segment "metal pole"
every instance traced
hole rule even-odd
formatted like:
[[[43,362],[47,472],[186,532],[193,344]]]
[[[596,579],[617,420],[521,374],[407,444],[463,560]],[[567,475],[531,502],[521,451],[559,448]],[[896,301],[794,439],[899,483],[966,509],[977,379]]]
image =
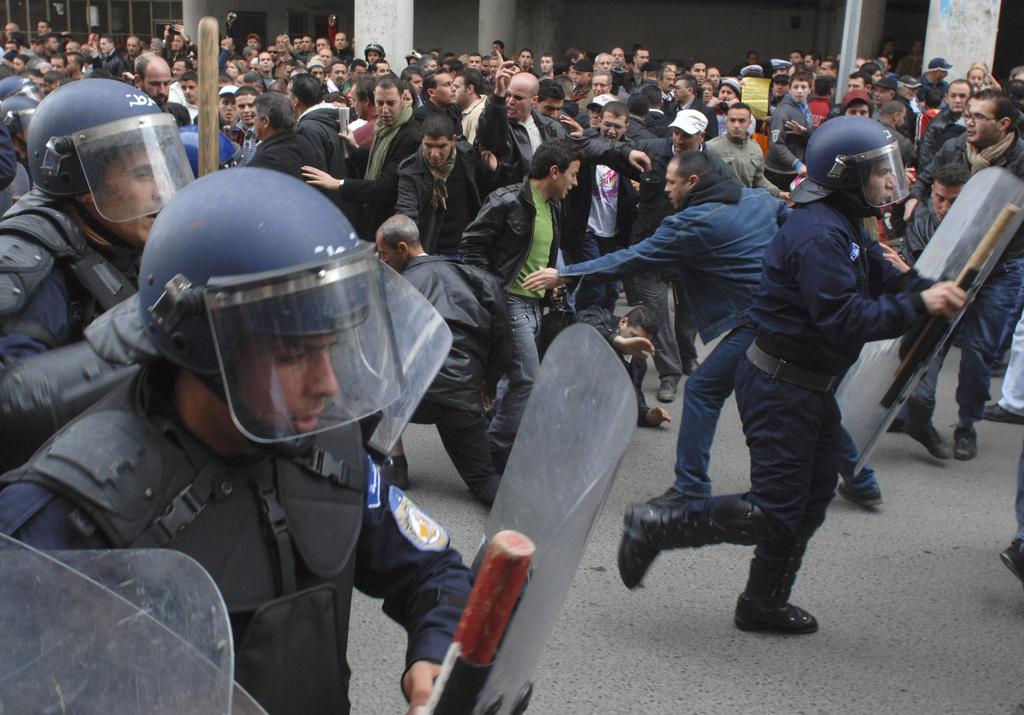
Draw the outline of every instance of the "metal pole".
[[[843,35],[842,40],[836,98],[840,100],[845,95],[848,85],[848,76],[852,73],[857,57],[861,21],[862,5],[862,0],[846,0]]]

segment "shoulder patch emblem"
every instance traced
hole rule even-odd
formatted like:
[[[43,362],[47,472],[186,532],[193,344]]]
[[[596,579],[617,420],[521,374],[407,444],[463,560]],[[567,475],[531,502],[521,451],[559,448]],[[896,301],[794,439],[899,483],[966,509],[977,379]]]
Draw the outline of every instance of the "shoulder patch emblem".
[[[849,256],[851,261],[856,261],[859,256],[860,250],[859,244],[853,241]]]
[[[380,507],[382,502],[381,493],[381,475],[379,466],[366,454],[364,457],[367,473],[367,507],[373,509]]]
[[[414,547],[421,551],[442,551],[448,546],[449,536],[443,527],[431,517],[419,509],[404,493],[400,488],[391,486],[389,496],[389,506],[401,533]]]

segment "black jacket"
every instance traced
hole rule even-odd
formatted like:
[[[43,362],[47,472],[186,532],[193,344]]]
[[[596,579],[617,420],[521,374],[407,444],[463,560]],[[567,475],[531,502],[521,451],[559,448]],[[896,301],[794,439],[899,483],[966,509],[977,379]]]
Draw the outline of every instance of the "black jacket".
[[[603,160],[588,154],[583,161],[577,177],[577,186],[570,191],[564,203],[563,247],[570,253],[579,246],[588,227],[588,221],[592,205],[597,165],[605,165],[620,173],[619,180],[615,239],[623,246],[629,245],[638,197],[637,192],[629,179],[634,172],[628,161],[628,151],[633,147],[627,143],[615,143],[603,138],[596,140],[592,137],[590,144],[595,148],[607,145],[607,149],[603,152]]]
[[[631,243],[637,243],[653,234],[664,218],[677,211],[664,192],[668,164],[674,155],[671,138],[636,141],[633,147],[643,151],[651,158],[652,170],[639,176],[640,186],[638,208],[632,229]],[[715,173],[723,177],[731,179],[739,185],[739,181],[732,169],[711,152],[707,152],[702,145],[702,150],[711,162]]]
[[[92,61],[92,65],[93,69],[101,69],[110,73],[114,79],[123,80],[123,73],[131,71],[128,61],[116,50],[107,57],[99,55],[95,56]]]
[[[281,130],[260,142],[252,159],[246,166],[276,170],[304,180],[301,171],[302,166],[311,165],[326,171],[326,165],[322,152],[308,139],[299,135],[293,130]]]
[[[477,129],[476,144],[479,148],[491,151],[499,160],[498,174],[495,183],[499,185],[518,183],[528,176],[533,152],[526,127],[516,121],[510,121],[506,114],[506,97],[491,95],[486,101]],[[563,124],[541,114],[535,108],[531,114],[541,136],[542,141],[554,138],[564,138],[568,136],[567,130]]]
[[[359,229],[361,238],[372,241],[377,228],[388,218],[395,213],[398,191],[398,166],[407,158],[419,149],[421,137],[417,123],[410,118],[400,129],[389,145],[382,170],[375,180],[347,179],[341,189],[341,194],[344,199],[364,205],[364,217],[360,222]],[[365,168],[370,153],[365,149],[361,149],[353,155],[353,160]]]
[[[504,292],[492,275],[475,267],[433,256],[423,255],[412,258],[402,274],[438,311],[452,332],[453,340],[451,350],[423,399],[428,401],[478,413],[483,411],[481,391],[486,389],[492,395],[508,361],[509,347]]]
[[[611,311],[603,307],[594,305],[582,310],[575,315],[573,322],[589,325],[595,329],[606,340],[619,357],[629,375],[635,391],[638,410],[637,425],[641,427],[650,427],[645,418],[649,408],[642,387],[643,381],[647,371],[647,362],[645,357],[634,357],[629,360],[615,348],[614,340],[618,333],[618,326],[619,318]]]
[[[460,248],[460,254],[466,263],[480,267],[495,275],[506,292],[513,286],[527,259],[532,241],[536,209],[533,201],[530,180],[525,178],[521,184],[502,187],[491,193],[478,213],[476,218],[465,230]],[[550,200],[549,205],[552,215],[553,238],[548,266],[554,266],[560,243],[561,230],[559,218],[561,208],[559,200]]]
[[[346,179],[348,175],[345,147],[337,133],[340,128],[337,109],[331,105],[322,105],[314,108],[298,120],[296,133],[307,139],[320,150],[324,158],[325,169],[333,178]],[[338,191],[325,192],[329,199],[351,219],[355,216],[355,206],[350,202],[345,200]]]
[[[455,106],[450,107],[446,110],[428,100],[424,100],[423,103],[414,110],[413,117],[420,126],[427,117],[435,114],[439,114],[445,116],[452,122],[454,130],[456,136],[463,136],[463,130],[461,116],[461,111]]]
[[[966,129],[965,125],[957,121],[961,118],[955,116],[947,109],[942,109],[929,124],[923,136],[919,140],[917,166],[921,169],[928,168],[935,156],[946,142],[965,133]]]
[[[918,178],[910,194],[921,202],[915,210],[915,216],[918,210],[928,210],[925,199],[929,198],[937,169],[948,164],[960,164],[970,170],[970,163],[967,156],[967,137],[965,133],[957,137],[949,140],[943,145],[929,165],[919,167]],[[1017,139],[1004,154],[991,165],[1004,168],[1020,179],[1024,180],[1024,143],[1014,131]],[[1024,224],[1022,224],[1004,251],[1001,260],[1024,257]]]
[[[401,163],[398,170],[398,195],[395,212],[407,216],[417,223],[421,242],[426,253],[435,253],[438,249],[437,245],[444,219],[443,213],[430,205],[433,189],[433,177],[427,165],[422,151],[417,151]],[[456,145],[456,162],[460,164],[467,181],[462,187],[448,186],[449,192],[462,190],[469,207],[470,221],[478,214],[483,198],[491,187],[491,175],[485,171],[476,152],[468,142],[460,139]]]

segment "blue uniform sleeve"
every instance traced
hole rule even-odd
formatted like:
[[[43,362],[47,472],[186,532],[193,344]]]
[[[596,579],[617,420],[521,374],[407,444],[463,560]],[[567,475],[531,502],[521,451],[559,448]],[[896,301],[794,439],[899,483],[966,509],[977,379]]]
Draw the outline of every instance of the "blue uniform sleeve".
[[[20,481],[0,490],[0,532],[33,547],[44,550],[103,549],[110,547],[95,529],[88,535],[85,530],[75,527],[70,517],[77,509],[70,500],[54,493],[39,485]],[[82,517],[77,520],[80,525],[87,526],[88,522]]]
[[[884,292],[879,295],[869,295],[869,287],[857,284],[860,270],[867,272],[863,279],[872,282],[871,272],[880,270],[874,258],[860,255],[861,247],[839,232],[826,229],[825,233],[807,242],[795,253],[796,267],[795,273],[801,294],[816,326],[836,344],[856,343],[897,337],[906,332],[923,312],[923,304],[919,295],[902,292]],[[893,287],[890,274],[884,273],[877,279],[882,287]]]
[[[398,488],[381,479],[376,465],[368,470],[370,484],[357,551],[355,585],[364,593],[384,600],[383,611],[408,631],[406,667],[420,660],[442,663],[472,586],[472,577],[458,552],[451,548],[447,534],[439,524],[423,512]]]
[[[69,327],[68,293],[64,277],[61,269],[54,269],[37,287],[28,303],[19,314],[0,319],[0,324],[7,323],[6,329],[0,335],[0,368],[6,367],[24,358],[47,351],[50,347],[41,339],[39,334],[33,335],[19,331],[19,325],[30,326],[32,330],[46,335],[46,340],[55,346],[66,340]]]
[[[0,122],[0,190],[7,188],[16,177],[18,162],[8,128]]]

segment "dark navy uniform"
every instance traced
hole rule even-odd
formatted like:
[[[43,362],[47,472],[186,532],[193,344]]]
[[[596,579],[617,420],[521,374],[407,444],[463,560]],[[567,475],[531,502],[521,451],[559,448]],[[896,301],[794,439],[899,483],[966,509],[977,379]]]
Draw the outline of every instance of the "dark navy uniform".
[[[345,655],[352,586],[384,601],[384,611],[409,631],[406,665],[421,660],[441,663],[471,586],[471,577],[442,527],[417,508],[401,490],[381,480],[379,471],[363,451],[358,425],[331,431],[322,437],[323,445],[294,458],[270,453],[244,460],[222,460],[186,431],[170,408],[175,368],[156,362],[60,432],[26,465],[0,478],[0,530],[40,549],[122,548],[175,548],[198,560],[212,575],[224,595],[232,620],[236,650],[236,679],[272,713],[348,712],[348,670]]]
[[[842,195],[798,207],[767,248],[762,279],[751,308],[751,318],[757,330],[755,345],[760,352],[812,375],[824,377],[815,389],[771,376],[748,359],[741,362],[737,372],[736,396],[751,456],[751,501],[762,509],[774,526],[775,538],[759,545],[754,556],[778,570],[799,544],[803,545],[822,522],[836,485],[839,463],[840,416],[833,392],[845,371],[855,362],[865,342],[896,337],[906,332],[925,311],[919,292],[931,284],[912,273],[902,274],[886,261],[878,244],[869,239],[853,207],[845,205]]]
[[[751,490],[744,494],[664,504],[634,505],[627,510],[618,566],[625,585],[635,588],[660,550],[727,542],[757,546],[746,587],[739,597],[734,618],[739,629],[802,634],[818,630],[814,616],[788,602],[809,539],[824,521],[826,509],[834,494],[842,454],[840,412],[833,392],[867,341],[898,337],[927,312],[920,292],[932,285],[911,271],[902,274],[887,262],[879,246],[869,240],[862,221],[907,195],[899,150],[888,129],[869,119],[840,116],[814,132],[807,149],[808,177],[792,193],[797,206],[765,251],[762,276],[749,312],[757,336],[736,370],[735,393],[751,458]]]

